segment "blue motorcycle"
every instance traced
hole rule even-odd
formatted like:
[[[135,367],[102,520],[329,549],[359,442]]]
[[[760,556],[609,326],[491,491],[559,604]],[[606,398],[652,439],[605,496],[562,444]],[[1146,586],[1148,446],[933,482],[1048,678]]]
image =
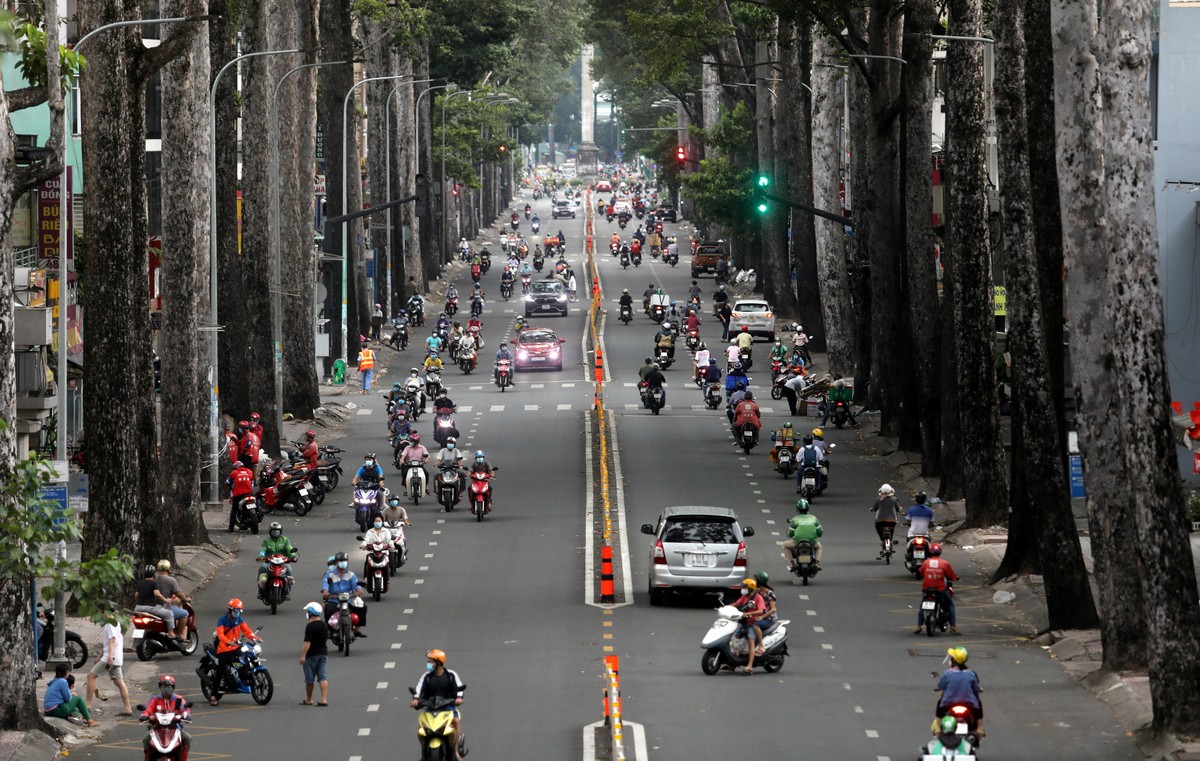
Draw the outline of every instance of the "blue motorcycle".
[[[203,656],[196,671],[201,681],[201,687],[204,697],[209,700],[218,699],[223,694],[249,693],[257,704],[262,705],[269,703],[273,695],[273,680],[267,668],[260,659],[262,643],[243,640],[240,644],[238,656],[231,670],[220,674],[216,649],[213,644],[205,644]]]

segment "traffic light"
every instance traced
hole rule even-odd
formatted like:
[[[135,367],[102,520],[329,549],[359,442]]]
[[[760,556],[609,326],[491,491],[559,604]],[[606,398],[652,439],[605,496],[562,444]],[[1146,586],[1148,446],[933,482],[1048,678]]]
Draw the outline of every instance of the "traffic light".
[[[686,151],[684,146],[681,145],[677,147],[676,155],[677,161],[682,168],[686,163]]]
[[[757,177],[757,186],[761,189],[765,189],[770,186],[770,182],[769,177],[765,174],[760,173]]]
[[[769,207],[766,197],[763,195],[770,185],[770,179],[768,175],[764,173],[759,173],[756,178],[756,191],[757,201],[756,205],[757,211],[761,214],[765,214],[769,211]]]
[[[498,148],[499,153],[503,155],[504,154],[506,153],[507,149],[506,145],[502,144],[500,144]]]
[[[757,205],[757,209],[760,214],[765,214],[769,211],[769,206],[765,200],[760,200]]]

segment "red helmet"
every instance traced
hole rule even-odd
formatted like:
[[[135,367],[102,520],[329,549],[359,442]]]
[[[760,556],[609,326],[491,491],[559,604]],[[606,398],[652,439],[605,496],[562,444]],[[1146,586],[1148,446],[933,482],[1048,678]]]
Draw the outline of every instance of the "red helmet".
[[[260,414],[256,412],[253,412],[250,417],[251,420],[256,422],[260,420],[261,418]]]
[[[748,332],[749,329],[747,325],[743,325],[741,329],[744,331]]]
[[[241,610],[245,609],[243,603],[239,598],[231,598],[227,604],[227,608],[232,609]]]
[[[942,545],[939,543],[932,543],[929,548],[929,552],[931,556],[940,556],[942,553]]]
[[[310,429],[305,431],[306,438],[310,440],[315,439],[315,431]]]
[[[410,442],[413,444],[419,444],[421,440],[419,433],[413,432],[410,438]]]
[[[172,675],[165,674],[160,677],[158,684],[160,688],[165,685],[170,685],[173,689],[176,685],[176,681]]]
[[[238,422],[238,427],[245,429],[249,427],[249,425],[248,421],[244,420]]]

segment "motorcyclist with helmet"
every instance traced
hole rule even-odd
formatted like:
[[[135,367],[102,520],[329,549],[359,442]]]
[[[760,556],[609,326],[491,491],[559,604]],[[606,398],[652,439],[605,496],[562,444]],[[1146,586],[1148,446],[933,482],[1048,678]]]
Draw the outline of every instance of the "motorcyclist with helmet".
[[[318,464],[320,453],[314,430],[309,429],[304,432],[305,440],[300,449],[300,454],[306,463],[306,467],[311,470],[316,468]]]
[[[495,479],[495,469],[486,459],[485,453],[481,450],[477,450],[474,456],[474,460],[470,468],[470,473],[487,473],[489,476],[489,486],[487,498],[487,503],[485,507],[485,512],[490,512],[492,507],[493,502],[494,486],[490,486],[490,481]]]
[[[457,673],[445,667],[446,655],[441,649],[432,649],[426,652],[426,667],[413,690],[412,708],[419,710],[421,701],[438,698],[453,699],[454,703],[452,724],[455,740],[455,759],[461,761],[459,750],[463,736],[461,713],[458,708],[462,703],[465,685]]]
[[[908,538],[919,535],[928,535],[930,526],[934,516],[932,509],[927,504],[927,494],[922,491],[915,494],[915,504],[908,509],[905,515],[905,523],[908,527]]]
[[[361,631],[361,626],[366,625],[367,611],[366,603],[361,601],[362,588],[355,574],[348,569],[349,562],[347,552],[338,552],[334,557],[335,568],[324,576],[322,583],[322,598],[325,604],[325,615],[326,621],[337,609],[339,595],[344,592],[361,599],[353,605],[353,611],[357,620],[353,622],[353,632],[355,637],[366,638],[366,634]]]
[[[877,533],[882,543],[887,537],[893,536],[895,527],[899,516],[900,506],[894,495],[894,490],[891,485],[884,483],[878,491],[878,498],[870,510],[874,515],[875,526]],[[879,557],[884,557],[884,551],[881,547]]]
[[[718,363],[716,357],[709,357],[706,365],[702,368],[698,368],[699,377],[702,395],[706,386],[713,384],[719,384],[722,378],[722,374]]]
[[[661,389],[661,398],[662,404],[665,408],[667,401],[666,379],[658,365],[656,363],[652,363],[647,371],[642,376],[642,380],[646,385],[643,400],[648,407],[649,394],[649,390],[656,388]]]
[[[674,360],[675,344],[675,335],[669,322],[663,322],[661,326],[661,330],[656,333],[654,339],[656,349],[667,349],[669,359]]]
[[[822,458],[822,450],[815,445],[814,439],[811,434],[805,434],[802,439],[802,445],[797,454],[797,465],[796,481],[797,493],[801,490],[804,469],[811,467],[817,469],[818,475],[818,488],[824,488],[820,472],[820,466]]]
[[[237,531],[236,517],[240,505],[248,497],[253,496],[255,479],[253,471],[245,462],[239,462],[234,467],[226,481],[230,489],[230,508],[228,531],[232,533]]]
[[[765,611],[763,617],[757,622],[760,629],[764,634],[777,622],[777,597],[769,583],[769,577],[766,572],[760,571],[753,575],[757,585],[757,590],[764,600]]]
[[[423,366],[426,373],[433,372],[442,372],[444,368],[444,364],[440,358],[437,350],[431,350],[424,361]]]
[[[632,305],[633,301],[628,289],[623,289],[619,302],[621,309],[628,308],[632,311]]]
[[[727,418],[731,427],[734,425],[735,411],[738,405],[743,402],[747,394],[744,382],[740,381],[735,386],[733,391],[729,395],[728,401],[726,407]],[[740,445],[735,438],[734,445],[736,447]],[[727,387],[727,392],[729,380],[727,375],[726,379]]]
[[[454,504],[458,503],[465,488],[465,481],[467,472],[463,466],[465,456],[461,450],[457,448],[456,438],[452,436],[447,439],[443,448],[436,454],[437,466],[451,465],[455,467],[459,483],[458,494]]]
[[[748,384],[749,380],[740,362],[734,361],[725,377],[725,388],[727,397],[727,401],[731,402],[732,393],[736,390],[744,390]]]
[[[495,385],[499,385],[499,363],[503,360],[509,361],[510,381],[511,383],[515,374],[515,364],[512,363],[513,357],[507,346],[507,342],[501,341],[495,356],[495,363],[493,372]]]
[[[287,537],[283,535],[282,526],[279,522],[272,522],[269,527],[268,537],[263,540],[257,558],[260,563],[258,571],[258,591],[260,600],[265,591],[270,568],[266,558],[276,554],[285,555],[290,563],[298,562],[298,551]],[[286,583],[284,600],[290,599],[290,593],[294,579],[289,565],[284,565],[284,572]]]
[[[927,591],[933,591],[947,611],[951,633],[956,635],[960,634],[956,626],[956,616],[951,582],[959,580],[949,562],[941,558],[943,548],[941,544],[934,542],[929,545],[929,557],[924,560],[919,569],[919,574],[922,579],[922,599]],[[922,631],[925,623],[924,610],[918,604],[918,624],[914,633],[919,635]]]
[[[761,412],[759,406],[754,400],[754,396],[751,391],[747,391],[743,399],[734,409],[734,419],[733,423],[734,433],[740,440],[740,433],[744,426],[751,426],[754,431],[754,440],[757,442],[761,425]]]
[[[837,402],[842,402],[845,406],[851,424],[857,426],[858,423],[852,411],[851,404],[853,397],[853,389],[847,388],[844,379],[837,378],[828,392],[828,402],[825,406],[825,412],[821,422],[822,426],[826,425],[829,418]]]
[[[149,700],[139,717],[139,722],[148,722],[155,713],[174,713],[180,722],[191,721],[191,716],[187,701],[181,696],[175,694],[176,682],[173,676],[165,674],[158,679],[158,694]],[[191,734],[183,730],[180,726],[181,746],[179,761],[187,761],[192,740]],[[151,742],[149,732],[143,740],[144,757],[145,761],[150,761],[151,753]]]
[[[806,541],[812,544],[814,552],[813,557],[814,565],[820,567],[823,547],[819,539],[823,534],[823,527],[815,515],[811,515],[809,502],[805,499],[798,499],[795,504],[797,515],[792,517],[789,521],[788,539],[782,545],[787,552],[789,570],[796,570],[794,551],[797,544],[802,541]]]
[[[382,508],[384,490],[384,475],[382,467],[378,463],[375,452],[367,452],[364,458],[364,464],[358,468],[352,480],[352,486],[357,487],[360,481],[377,484],[377,510]]]
[[[776,471],[778,468],[778,456],[781,448],[791,449],[794,455],[796,450],[795,433],[791,421],[785,421],[782,427],[772,432],[771,439],[775,444],[770,453],[771,462],[776,465]]]
[[[772,361],[778,360],[782,363],[786,363],[788,352],[781,339],[777,338],[773,344],[769,352],[769,359]]]
[[[227,613],[217,621],[215,633],[217,656],[217,672],[209,686],[210,705],[215,706],[219,705],[220,693],[224,675],[234,676],[234,665],[239,655],[240,643],[243,638],[255,641],[261,641],[242,617],[244,606],[240,599],[232,597],[227,604]]]
[[[402,466],[402,485],[407,487],[409,472],[414,468],[419,468],[425,476],[424,480],[426,487],[425,491],[426,495],[431,494],[428,474],[425,465],[429,458],[428,449],[422,444],[420,434],[414,431],[406,447],[401,451],[399,459]],[[418,465],[413,465],[413,461],[419,461]]]
[[[443,386],[439,389],[439,393],[433,402],[433,410],[436,412],[446,411],[453,412],[457,409],[455,404],[448,395],[450,388]]]
[[[982,726],[983,712],[981,697],[982,690],[978,676],[967,664],[969,654],[965,647],[949,647],[945,661],[948,667],[939,680],[934,690],[940,693],[936,714],[937,718],[943,722],[947,718],[956,721],[953,717],[946,716],[950,708],[956,705],[965,705],[970,707],[974,724],[974,734],[978,737],[987,736]]]
[[[757,588],[757,581],[751,578],[743,579],[741,590],[741,596],[731,604],[743,613],[736,636],[745,638],[749,640],[748,658],[747,666],[743,668],[743,673],[748,675],[753,673],[754,658],[764,652],[762,645],[762,633],[758,623],[766,612],[766,605]]]
[[[424,383],[420,376],[420,370],[416,367],[411,367],[409,377],[404,380],[404,388],[406,393],[412,391],[416,393],[417,401],[417,405],[423,412],[426,402],[426,398],[424,388]]]
[[[380,543],[391,547],[393,540],[392,533],[390,529],[384,527],[384,520],[381,513],[377,513],[372,516],[371,526],[364,534],[359,548],[369,550],[372,544]],[[370,553],[364,559],[364,579],[371,573]],[[387,592],[390,587],[390,572],[385,572],[383,592]]]

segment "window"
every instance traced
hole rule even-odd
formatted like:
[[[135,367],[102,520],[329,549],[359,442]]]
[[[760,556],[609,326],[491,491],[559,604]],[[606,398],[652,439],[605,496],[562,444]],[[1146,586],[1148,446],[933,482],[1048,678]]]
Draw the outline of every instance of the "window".
[[[733,530],[733,521],[729,519],[711,518],[687,518],[671,520],[664,531],[662,541],[668,543],[738,544],[738,540]]]

